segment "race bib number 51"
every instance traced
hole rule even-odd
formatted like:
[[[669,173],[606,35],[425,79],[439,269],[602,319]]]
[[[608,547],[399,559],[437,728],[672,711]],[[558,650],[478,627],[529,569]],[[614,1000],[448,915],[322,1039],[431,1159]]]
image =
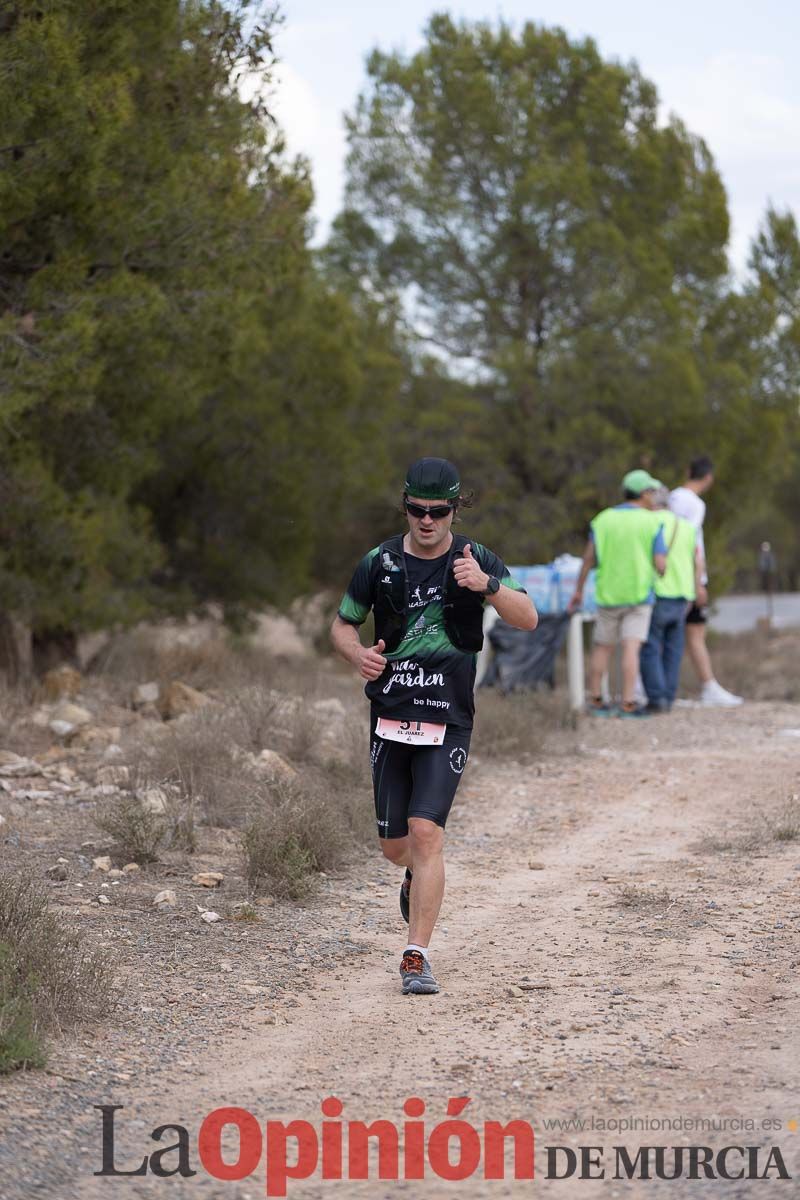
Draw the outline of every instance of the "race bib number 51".
[[[376,732],[382,739],[417,745],[443,745],[447,725],[408,720],[392,720],[379,718],[376,727]]]

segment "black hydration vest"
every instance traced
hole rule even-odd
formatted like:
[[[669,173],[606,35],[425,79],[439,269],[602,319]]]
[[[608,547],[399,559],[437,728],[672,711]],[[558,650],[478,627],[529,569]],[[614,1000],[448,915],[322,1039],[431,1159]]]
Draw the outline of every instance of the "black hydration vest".
[[[400,644],[408,627],[408,581],[401,533],[381,544],[378,554],[379,568],[375,601],[373,607],[377,639],[383,639],[386,651],[393,652]],[[483,618],[484,596],[465,588],[459,587],[452,570],[455,557],[463,557],[463,549],[469,539],[459,534],[454,534],[445,566],[442,594],[444,628],[452,644],[463,652],[478,653],[483,647]]]

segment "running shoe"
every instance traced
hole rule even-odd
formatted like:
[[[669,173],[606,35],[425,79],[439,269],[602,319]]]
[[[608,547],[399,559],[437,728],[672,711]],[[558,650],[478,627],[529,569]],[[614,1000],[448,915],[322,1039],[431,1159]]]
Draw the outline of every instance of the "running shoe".
[[[409,923],[410,905],[410,890],[412,879],[412,874],[410,870],[406,868],[404,880],[401,885],[399,901],[401,914],[406,923]]]
[[[616,706],[602,701],[590,700],[587,705],[586,710],[588,715],[599,717],[611,717],[617,715],[618,711]]]
[[[439,987],[432,973],[428,960],[418,951],[411,950],[404,953],[400,967],[403,994],[429,994],[438,993]]]
[[[743,703],[743,698],[728,691],[719,684],[716,680],[712,679],[703,685],[700,701],[703,706],[718,707],[737,707]]]

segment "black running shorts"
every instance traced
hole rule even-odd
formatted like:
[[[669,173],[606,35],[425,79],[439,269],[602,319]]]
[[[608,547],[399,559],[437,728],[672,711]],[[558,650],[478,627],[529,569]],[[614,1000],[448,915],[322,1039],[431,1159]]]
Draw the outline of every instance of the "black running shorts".
[[[376,717],[373,712],[371,723],[371,760],[375,806],[379,838],[398,838],[409,834],[408,817],[426,818],[444,828],[468,757],[471,732],[451,726],[447,728],[443,744],[438,746],[414,746],[382,739],[376,735]]]
[[[707,606],[699,606],[693,601],[689,608],[685,619],[687,624],[703,624],[707,623],[707,616],[708,610]]]

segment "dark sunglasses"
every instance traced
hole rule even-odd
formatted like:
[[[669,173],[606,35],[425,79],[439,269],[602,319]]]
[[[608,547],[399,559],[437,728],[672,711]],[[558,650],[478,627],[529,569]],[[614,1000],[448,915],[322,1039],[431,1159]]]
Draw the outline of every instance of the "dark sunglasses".
[[[449,504],[439,505],[428,507],[412,503],[406,500],[405,503],[405,511],[414,517],[420,519],[428,516],[432,519],[437,520],[445,518],[449,515],[454,512],[454,506]]]

